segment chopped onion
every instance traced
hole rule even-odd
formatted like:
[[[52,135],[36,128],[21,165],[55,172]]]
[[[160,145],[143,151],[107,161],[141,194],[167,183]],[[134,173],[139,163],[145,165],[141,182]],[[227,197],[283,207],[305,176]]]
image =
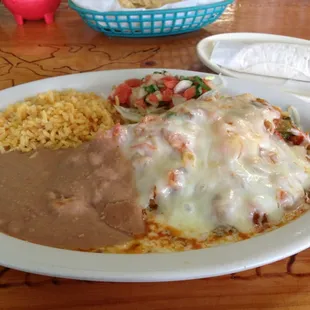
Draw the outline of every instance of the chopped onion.
[[[212,83],[214,86],[214,88],[218,89],[218,90],[222,88],[225,88],[227,85],[227,80],[222,76],[224,75],[220,74],[217,76],[213,79],[212,78]]]
[[[165,78],[165,75],[160,73],[155,73],[151,75],[151,77],[153,81],[157,81],[163,78],[164,76]]]
[[[172,98],[172,102],[174,106],[178,105],[185,102],[186,100],[187,99],[180,95],[173,95]]]
[[[160,91],[155,91],[154,93],[159,101],[162,101],[162,95]]]
[[[290,128],[292,129],[289,129],[289,132],[293,134],[295,136],[300,136],[301,134],[302,133],[298,130],[294,128]]]
[[[199,100],[204,100],[211,97],[216,97],[218,95],[218,91],[216,90],[211,90],[209,91],[204,93],[196,99]]]
[[[287,111],[288,111],[290,118],[293,124],[298,128],[300,128],[300,117],[298,112],[295,107],[291,106],[289,106]]]
[[[174,88],[174,93],[178,94],[179,93],[183,92],[190,87],[193,83],[192,81],[188,80],[181,80]]]
[[[145,115],[152,114],[161,114],[167,111],[166,110],[164,107],[159,108],[151,107],[146,109],[144,113],[141,113],[138,109],[132,108],[125,108],[121,106],[114,106],[117,111],[119,112],[123,119],[135,123],[140,121]]]
[[[138,122],[142,119],[143,115],[141,115],[137,109],[127,108],[125,108],[121,106],[114,106],[115,108],[120,114],[124,120],[128,120],[132,122]]]
[[[305,145],[310,144],[310,139],[309,135],[304,133],[301,131],[294,128],[292,128],[288,131],[295,136],[303,136],[304,140],[303,141],[303,145]]]
[[[143,87],[140,87],[137,94],[137,99],[141,99],[145,97],[147,94],[147,93]]]

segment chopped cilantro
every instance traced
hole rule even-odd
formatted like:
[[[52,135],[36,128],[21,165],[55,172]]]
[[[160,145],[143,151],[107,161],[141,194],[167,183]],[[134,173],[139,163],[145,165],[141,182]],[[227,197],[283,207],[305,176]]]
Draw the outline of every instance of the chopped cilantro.
[[[200,86],[201,88],[206,90],[210,90],[210,87],[207,86],[202,79],[198,76],[194,76],[192,79],[192,80],[195,84]]]
[[[160,89],[156,86],[158,85],[152,84],[148,86],[144,86],[145,91],[146,91],[148,94],[153,93],[158,90]]]
[[[292,133],[288,132],[280,132],[280,133],[284,140],[286,140],[290,139],[290,138],[292,135]]]
[[[154,71],[153,74],[165,74],[168,72],[165,70],[161,71]]]
[[[196,86],[196,92],[195,97],[199,97],[202,93],[202,88],[199,84],[199,86]]]
[[[182,76],[181,77],[180,75],[179,80],[191,80],[190,77]]]
[[[168,103],[165,101],[159,101],[159,105],[157,106],[162,107],[166,107]]]

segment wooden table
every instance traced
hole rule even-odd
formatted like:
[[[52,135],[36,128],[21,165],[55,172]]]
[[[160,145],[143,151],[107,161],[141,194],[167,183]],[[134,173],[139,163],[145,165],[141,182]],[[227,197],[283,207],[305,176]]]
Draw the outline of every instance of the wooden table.
[[[310,0],[238,0],[230,6],[219,20],[205,29],[194,33],[173,37],[149,39],[131,39],[109,38],[88,28],[72,10],[63,2],[57,14],[55,24],[48,26],[41,22],[28,22],[22,27],[17,27],[9,12],[0,4],[0,89],[43,78],[72,73],[100,70],[128,68],[153,67],[177,68],[195,70],[206,70],[199,61],[195,53],[195,46],[200,39],[209,35],[227,32],[243,32],[247,31],[271,33],[310,39]],[[0,309],[93,309],[129,310],[134,309],[215,309],[219,310],[234,309],[260,309],[303,310],[310,309],[310,250],[309,250],[276,263],[242,273],[209,279],[171,283],[139,284],[93,283],[82,281],[65,280],[28,274],[0,267]]]

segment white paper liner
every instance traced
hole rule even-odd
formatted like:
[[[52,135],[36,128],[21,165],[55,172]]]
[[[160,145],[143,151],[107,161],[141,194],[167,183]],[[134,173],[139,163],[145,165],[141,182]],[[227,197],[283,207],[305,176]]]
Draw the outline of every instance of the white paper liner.
[[[82,8],[96,11],[100,12],[115,11],[148,11],[144,8],[130,9],[122,7],[117,0],[72,0],[75,4]],[[184,1],[168,4],[156,9],[157,10],[168,9],[173,9],[191,7],[201,5],[211,4],[216,3],[223,2],[223,0],[182,0]]]
[[[220,66],[232,70],[239,72],[258,75],[274,77],[307,82],[310,83],[310,46],[304,45],[272,42],[268,43],[248,43],[229,41],[220,41],[215,44],[210,60]]]

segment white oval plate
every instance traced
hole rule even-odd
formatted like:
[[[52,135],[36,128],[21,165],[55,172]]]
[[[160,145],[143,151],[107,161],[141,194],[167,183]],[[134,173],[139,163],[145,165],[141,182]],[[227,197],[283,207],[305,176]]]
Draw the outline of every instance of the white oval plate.
[[[227,33],[223,34],[220,34],[207,37],[201,40],[197,45],[197,54],[202,63],[215,72],[224,74],[224,75],[238,78],[247,79],[254,81],[267,83],[270,85],[274,85],[280,87],[285,91],[291,92],[295,94],[310,97],[310,87],[308,82],[295,81],[282,78],[270,77],[239,72],[227,69],[224,68],[211,61],[211,57],[214,46],[217,41],[232,41],[256,43],[271,42],[281,43],[300,44],[310,46],[310,41],[292,37],[260,33]]]
[[[237,272],[256,267],[279,260],[305,249],[310,245],[310,214],[309,212],[298,219],[272,232],[244,241],[233,244],[224,245],[207,249],[167,254],[111,254],[89,253],[57,249],[33,244],[16,239],[0,233],[0,265],[35,273],[60,277],[90,280],[129,282],[172,281],[217,276]],[[0,109],[4,108],[9,104],[40,92],[55,89],[73,88],[83,91],[94,91],[100,94],[104,93],[108,94],[111,86],[131,77],[141,77],[154,71],[153,69],[136,69],[132,70],[106,71],[71,75],[47,79],[26,84],[7,89],[0,92]],[[230,94],[237,94],[248,92],[268,100],[273,104],[285,107],[292,104],[300,111],[303,128],[310,127],[310,110],[308,104],[291,95],[279,92],[274,88],[268,88],[264,84],[231,78],[225,78],[227,84],[224,91]],[[206,75],[202,73],[178,70],[168,70],[172,73],[182,75]]]

